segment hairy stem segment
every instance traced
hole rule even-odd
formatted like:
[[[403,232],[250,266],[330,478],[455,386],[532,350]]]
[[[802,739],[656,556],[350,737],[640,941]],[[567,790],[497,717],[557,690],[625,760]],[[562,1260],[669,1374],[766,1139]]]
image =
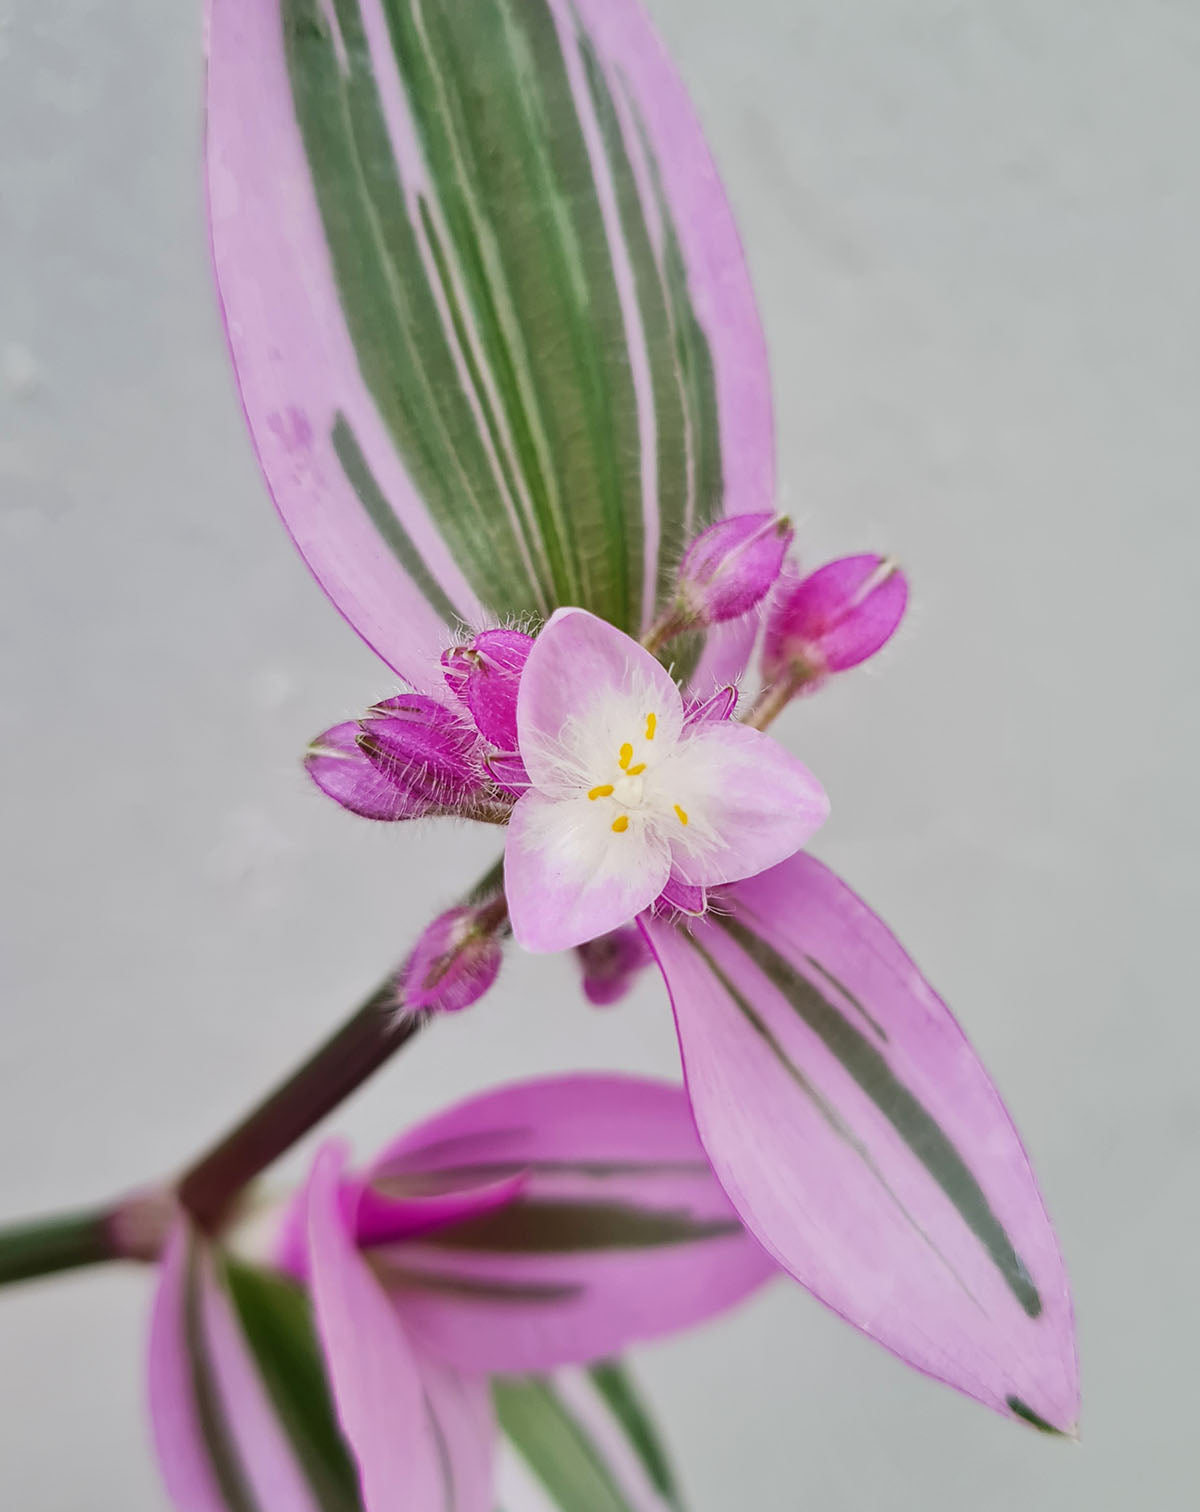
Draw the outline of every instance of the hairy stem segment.
[[[806,683],[812,680],[812,673],[808,668],[794,667],[791,671],[763,691],[743,721],[751,727],[764,732]]]
[[[144,1190],[105,1206],[0,1227],[0,1285],[119,1259],[156,1262],[180,1207],[205,1231],[216,1232],[247,1185],[355,1090],[394,1053],[411,1040],[433,1014],[405,1009],[403,966],[389,976],[330,1038],[230,1131],[187,1169],[176,1183]],[[462,902],[479,909],[477,924],[500,935],[507,927],[501,860],[470,890]]]
[[[258,1106],[186,1171],[177,1185],[178,1201],[202,1230],[216,1231],[242,1189],[346,1098],[423,1027],[428,1015],[407,1013],[395,976],[389,976],[348,1020]]]
[[[342,1026],[228,1134],[199,1158],[181,1177],[176,1188],[179,1203],[203,1230],[215,1232],[244,1188],[363,1083],[398,1050],[412,1040],[432,1015],[405,1009],[402,969],[389,975]],[[501,861],[478,882],[465,899],[469,904],[491,899],[489,921],[499,931],[505,920]]]

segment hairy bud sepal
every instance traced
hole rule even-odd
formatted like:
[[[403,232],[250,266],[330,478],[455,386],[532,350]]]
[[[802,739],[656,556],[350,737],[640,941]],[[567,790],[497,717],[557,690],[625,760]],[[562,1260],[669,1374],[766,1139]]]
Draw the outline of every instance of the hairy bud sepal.
[[[403,1002],[406,1011],[435,1012],[457,1012],[474,1004],[492,987],[500,970],[502,951],[496,932],[504,913],[493,904],[479,908],[459,907],[446,911],[427,927],[402,970]]]
[[[700,534],[687,549],[679,568],[675,605],[678,618],[688,628],[708,626],[736,619],[757,606],[777,581],[794,532],[788,519],[764,513],[731,516],[716,522]]]
[[[908,596],[907,578],[894,561],[878,555],[868,554],[834,560],[798,582],[785,583],[775,596],[767,614],[762,661],[763,678],[769,683],[791,678],[799,686],[854,667],[878,652],[894,633],[904,615]]]

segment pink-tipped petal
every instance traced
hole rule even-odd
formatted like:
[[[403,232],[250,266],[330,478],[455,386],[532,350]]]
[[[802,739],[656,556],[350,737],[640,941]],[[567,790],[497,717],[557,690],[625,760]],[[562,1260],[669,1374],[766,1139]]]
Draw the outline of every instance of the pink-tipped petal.
[[[673,795],[693,821],[679,830],[671,846],[677,879],[694,887],[707,887],[753,875],[777,864],[803,846],[825,821],[830,807],[824,791],[808,769],[769,736],[738,723],[704,724],[681,743],[672,775]]]
[[[476,1098],[418,1128],[392,1151],[391,1164],[457,1181],[495,1179],[522,1172],[527,1181],[517,1200],[491,1214],[412,1242],[374,1251],[374,1260],[413,1339],[464,1371],[528,1371],[605,1357],[635,1341],[686,1328],[729,1306],[768,1278],[774,1266],[741,1230],[704,1157],[681,1088],[623,1076],[572,1076],[510,1087]]]
[[[666,843],[654,831],[635,826],[621,836],[620,867],[605,863],[612,850],[612,819],[604,805],[583,799],[567,803],[530,790],[516,804],[509,824],[505,853],[505,889],[514,937],[521,947],[534,953],[550,953],[574,947],[628,923],[660,894],[670,872],[670,855]]]
[[[345,1152],[329,1144],[318,1153],[308,1184],[309,1279],[317,1326],[341,1426],[359,1469],[364,1504],[368,1512],[444,1512],[445,1489],[436,1437],[429,1422],[417,1356],[396,1313],[358,1249],[346,1221],[340,1191]]]
[[[1005,1413],[1070,1432],[1077,1418],[1078,1384],[1071,1305],[1062,1260],[1022,1145],[991,1082],[950,1013],[883,924],[834,875],[809,856],[801,855],[727,891],[727,915],[712,915],[687,933],[651,920],[647,931],[671,993],[693,1110],[713,1167],[745,1221],[779,1262],[829,1306],[916,1367]]]
[[[558,610],[538,637],[526,663],[517,704],[518,746],[533,785],[552,792],[560,788],[564,751],[570,759],[590,760],[597,747],[616,753],[630,735],[627,711],[633,703],[643,720],[651,711],[656,715],[659,742],[673,743],[682,728],[682,701],[678,690],[663,667],[630,637],[591,614],[574,608]]]

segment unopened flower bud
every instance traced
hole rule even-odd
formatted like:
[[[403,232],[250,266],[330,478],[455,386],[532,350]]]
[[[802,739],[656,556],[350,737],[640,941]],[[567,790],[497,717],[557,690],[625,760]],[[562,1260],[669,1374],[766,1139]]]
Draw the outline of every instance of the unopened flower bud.
[[[533,643],[533,637],[512,629],[493,629],[477,634],[469,644],[455,647],[443,654],[442,663],[447,684],[466,706],[480,732],[491,744],[504,751],[516,750],[516,704],[521,674]]]
[[[431,697],[406,693],[374,707],[357,730],[356,745],[370,764],[407,800],[408,811],[400,817],[414,817],[422,813],[467,809],[482,796],[483,786],[476,758],[477,734],[463,718]]]
[[[357,720],[335,726],[324,732],[312,742],[304,759],[307,773],[324,793],[353,813],[373,820],[394,821],[418,817],[428,811],[427,805],[393,782],[369,759],[357,742],[364,728]]]
[[[834,560],[802,580],[785,585],[777,594],[767,614],[762,663],[764,678],[771,683],[788,676],[812,680],[853,667],[876,653],[891,637],[904,615],[909,590],[905,575],[892,560],[876,555],[862,555]]]
[[[402,973],[405,1009],[456,1012],[475,1003],[492,987],[501,966],[502,950],[495,933],[494,910],[460,907],[447,911],[429,925],[415,947]]]
[[[630,991],[638,973],[652,961],[649,949],[636,925],[629,924],[577,947],[577,952],[583,971],[583,990],[589,1002],[596,1006],[610,1006],[620,1000]]]
[[[700,534],[687,549],[679,569],[677,595],[679,613],[691,625],[712,625],[740,617],[761,602],[778,578],[793,534],[789,520],[764,513],[732,516],[718,521]]]

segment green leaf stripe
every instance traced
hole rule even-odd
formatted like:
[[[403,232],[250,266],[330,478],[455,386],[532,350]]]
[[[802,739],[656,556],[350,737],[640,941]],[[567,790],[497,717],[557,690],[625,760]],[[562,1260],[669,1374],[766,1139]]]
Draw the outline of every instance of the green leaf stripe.
[[[425,1244],[441,1249],[477,1250],[515,1254],[550,1254],[645,1248],[732,1236],[743,1232],[737,1219],[699,1219],[683,1211],[658,1211],[622,1203],[518,1198],[500,1209],[461,1222],[425,1237]]]
[[[225,1282],[243,1333],[271,1401],[321,1512],[361,1512],[357,1473],[338,1425],[307,1297],[297,1285],[283,1277],[227,1259],[224,1268]]]
[[[358,0],[332,0],[332,23],[322,0],[282,0],[285,45],[293,97],[343,312],[366,387],[429,517],[477,598],[499,617],[544,616],[560,603],[580,605],[637,634],[646,598],[662,595],[685,537],[720,511],[722,490],[715,384],[710,346],[692,308],[683,258],[650,143],[631,102],[617,98],[591,41],[578,25],[562,37],[546,0],[382,0],[392,57],[373,57]],[[439,614],[452,622],[457,613],[374,478],[343,415],[332,438],[342,467],[381,537]],[[404,183],[383,98],[399,85],[425,182]],[[639,425],[639,385],[653,411],[653,485],[657,547],[647,562],[642,450],[652,442]],[[636,328],[627,330],[619,282],[630,275]],[[598,174],[616,203],[612,224],[606,217]]]
[[[714,923],[726,933],[766,977],[872,1101],[951,1202],[968,1228],[978,1239],[1023,1310],[1031,1319],[1040,1315],[1043,1303],[1030,1275],[976,1179],[950,1138],[920,1101],[896,1076],[883,1053],[838,1007],[765,940],[735,916],[713,915]]]
[[[663,1441],[630,1375],[618,1361],[610,1360],[594,1365],[589,1371],[592,1382],[623,1429],[654,1487],[676,1512],[682,1512],[683,1504]]]
[[[230,1512],[270,1512],[260,1508],[247,1477],[225,1409],[210,1350],[204,1313],[205,1268],[210,1262],[202,1242],[193,1237],[189,1241],[184,1284],[184,1338],[191,1370],[191,1385],[198,1427],[219,1492]]]
[[[424,561],[372,473],[351,426],[345,416],[339,413],[336,418],[331,437],[335,452],[347,477],[376,528],[433,609],[450,625],[460,621],[462,617]]]
[[[502,1430],[562,1512],[635,1512],[592,1440],[546,1379],[534,1378],[498,1378],[492,1382],[494,1404]]]

